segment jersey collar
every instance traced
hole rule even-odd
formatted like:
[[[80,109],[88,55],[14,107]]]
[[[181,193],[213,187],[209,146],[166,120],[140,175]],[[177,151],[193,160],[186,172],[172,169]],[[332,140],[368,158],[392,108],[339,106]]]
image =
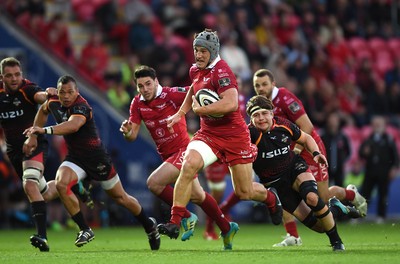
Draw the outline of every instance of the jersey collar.
[[[276,97],[278,94],[279,90],[275,85],[272,91],[271,101],[272,100],[273,101]]]
[[[162,92],[162,86],[159,84],[157,88],[156,94],[155,98],[159,96]],[[142,95],[140,95],[140,101],[146,101]]]

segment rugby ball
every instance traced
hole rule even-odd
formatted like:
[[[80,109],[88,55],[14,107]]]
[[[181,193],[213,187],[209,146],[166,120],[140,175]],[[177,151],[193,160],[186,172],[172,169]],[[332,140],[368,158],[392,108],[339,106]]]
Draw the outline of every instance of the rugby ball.
[[[198,101],[201,106],[205,106],[213,103],[220,100],[219,95],[215,92],[213,90],[207,89],[202,89],[198,91],[195,96],[197,101]],[[218,117],[222,117],[224,115],[208,115],[211,117],[218,118]]]

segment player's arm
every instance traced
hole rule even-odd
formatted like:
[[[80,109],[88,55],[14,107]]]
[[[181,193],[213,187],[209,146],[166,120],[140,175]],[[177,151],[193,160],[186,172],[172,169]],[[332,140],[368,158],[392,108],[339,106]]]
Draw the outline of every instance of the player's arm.
[[[49,133],[47,130],[45,134],[64,135],[71,134],[77,132],[86,122],[86,117],[82,115],[71,115],[67,121],[47,128],[51,128],[53,130]]]
[[[180,106],[179,110],[177,114],[181,116],[182,116],[189,112],[192,108],[192,104],[193,102],[192,97],[194,94],[193,90],[193,86],[190,86],[190,87],[181,106]]]
[[[49,113],[48,108],[48,104],[46,103],[47,104],[42,104],[37,112],[34,120],[33,127],[43,127],[47,122]]]
[[[63,122],[59,124],[51,126],[43,127],[42,120],[41,122],[39,117],[36,124],[32,127],[26,130],[24,133],[28,136],[32,134],[45,134],[64,135],[71,134],[77,132],[86,122],[86,117],[82,115],[71,115],[68,121]],[[36,123],[36,119],[35,117],[35,121]],[[43,111],[40,112],[43,113]]]
[[[179,109],[174,115],[170,116],[167,120],[167,127],[170,133],[174,133],[174,131],[173,126],[181,120],[181,118],[185,116],[192,108],[193,99],[194,95],[193,90],[193,86],[190,86],[190,87],[182,104]]]
[[[123,121],[120,128],[120,132],[123,134],[124,138],[128,141],[135,141],[139,133],[140,128],[140,124],[137,124],[132,122],[128,120],[124,120],[126,121]]]
[[[301,130],[309,135],[311,135],[312,131],[313,131],[314,127],[312,123],[307,114],[304,114],[298,118],[295,122],[296,125],[300,127]],[[304,147],[302,145],[298,144],[296,144],[293,150],[298,154],[300,154],[302,151]]]
[[[23,132],[24,134],[27,138],[24,143],[22,149],[23,153],[28,156],[32,154],[32,153],[37,147],[37,131],[40,127],[40,130],[46,124],[48,117],[47,104],[42,104],[36,114],[33,125],[32,127],[28,128]]]
[[[314,139],[308,134],[303,131],[301,131],[301,135],[299,139],[295,142],[298,144],[299,144],[307,150],[313,157],[316,162],[319,163],[327,165],[328,164],[326,158],[323,154],[321,154],[318,146]]]
[[[200,106],[200,104],[196,101],[196,102],[193,106],[193,111],[197,114],[201,116],[202,115],[224,115],[228,114],[237,110],[238,106],[238,93],[236,89],[232,88],[228,89],[220,94],[219,93],[220,100],[208,105],[204,106]],[[194,99],[192,100],[197,100],[193,97]]]
[[[39,104],[43,104],[48,98],[52,96],[57,95],[57,89],[52,87],[49,87],[45,90],[47,91],[42,91],[35,93],[34,98],[35,102]]]

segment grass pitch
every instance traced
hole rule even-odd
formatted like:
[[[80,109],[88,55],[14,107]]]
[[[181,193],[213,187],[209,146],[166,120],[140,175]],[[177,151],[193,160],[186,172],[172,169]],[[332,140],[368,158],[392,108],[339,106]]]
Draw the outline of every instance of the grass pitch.
[[[222,251],[222,240],[212,241],[205,241],[202,237],[203,227],[198,227],[194,236],[188,241],[172,240],[167,237],[162,236],[161,247],[159,251],[150,251],[146,235],[141,227],[120,227],[94,230],[96,237],[93,241],[78,249],[74,244],[77,232],[72,230],[60,231],[49,231],[50,252],[40,252],[29,244],[29,237],[35,230],[0,230],[0,263],[5,264],[37,264],[72,264],[77,263],[114,264],[135,263],[146,264],[151,263],[164,264],[225,263],[229,264],[238,263],[244,264],[267,263],[352,263],[400,263],[400,223],[397,221],[389,224],[379,225],[372,223],[353,224],[340,222],[337,227],[346,247],[346,252],[333,252],[329,245],[329,241],[326,235],[313,232],[298,223],[299,231],[304,244],[300,247],[273,248],[272,244],[280,241],[284,231],[283,227],[276,227],[269,224],[241,224],[240,229],[235,238],[232,251]]]

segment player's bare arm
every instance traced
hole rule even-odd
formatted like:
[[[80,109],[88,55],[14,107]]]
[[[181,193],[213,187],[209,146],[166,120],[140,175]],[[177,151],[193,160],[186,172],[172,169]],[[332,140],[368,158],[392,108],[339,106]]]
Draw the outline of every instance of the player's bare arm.
[[[37,92],[34,97],[35,102],[39,104],[43,104],[49,97],[57,95],[57,89],[53,87],[47,87],[45,91]]]
[[[182,104],[178,111],[167,119],[167,127],[170,133],[174,133],[174,131],[173,126],[180,121],[182,117],[183,117],[191,110],[191,106],[193,103],[193,96],[194,98],[193,88],[191,85]]]
[[[312,123],[307,114],[304,114],[298,118],[295,122],[296,125],[300,127],[301,130],[310,135],[311,135],[312,131],[313,131],[314,127]],[[296,144],[293,150],[298,154],[300,154],[304,148],[301,145],[297,144]]]
[[[308,134],[303,131],[301,136],[296,142],[297,144],[301,144],[304,148],[305,147],[308,152],[312,154],[315,162],[328,166],[328,163],[326,157],[322,154],[321,154],[318,146],[314,139]]]

